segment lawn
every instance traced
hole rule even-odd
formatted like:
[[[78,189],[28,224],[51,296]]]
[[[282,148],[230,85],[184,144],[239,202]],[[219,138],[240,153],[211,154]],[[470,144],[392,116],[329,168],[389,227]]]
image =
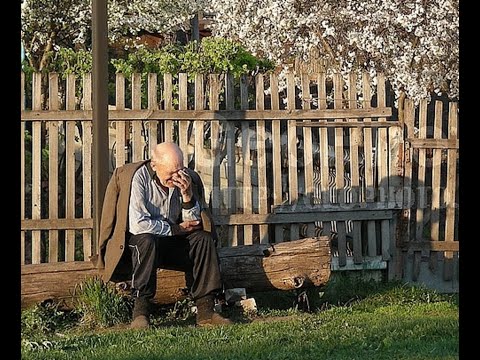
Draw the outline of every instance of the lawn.
[[[273,292],[254,295],[258,306],[258,312],[251,314],[239,313],[238,308],[229,307],[224,311],[238,322],[234,325],[208,329],[194,327],[194,315],[179,312],[167,307],[153,316],[153,328],[147,330],[129,330],[127,322],[102,328],[87,326],[73,316],[58,311],[50,315],[50,325],[45,317],[22,315],[22,359],[192,359],[286,359],[299,360],[316,359],[459,359],[458,295],[439,294],[434,291],[399,283],[387,283],[365,282],[348,279],[338,279],[323,289],[311,289],[306,293],[309,300],[309,311],[301,311],[295,301],[297,294],[290,292]]]

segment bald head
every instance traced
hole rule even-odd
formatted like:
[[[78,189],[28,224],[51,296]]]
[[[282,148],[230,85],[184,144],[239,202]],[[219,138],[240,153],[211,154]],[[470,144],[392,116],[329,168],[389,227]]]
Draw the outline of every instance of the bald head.
[[[155,146],[151,153],[151,168],[154,170],[161,185],[168,187],[174,187],[175,185],[173,179],[176,173],[180,170],[184,168],[183,161],[183,154],[178,145],[172,142],[164,142]]]
[[[164,142],[156,145],[152,152],[152,160],[160,166],[165,166],[179,168],[183,168],[183,152],[176,143],[170,142]]]

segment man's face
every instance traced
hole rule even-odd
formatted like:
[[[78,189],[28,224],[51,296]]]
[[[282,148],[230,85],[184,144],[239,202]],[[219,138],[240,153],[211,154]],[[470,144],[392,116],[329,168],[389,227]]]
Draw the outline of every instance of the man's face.
[[[166,164],[162,164],[158,162],[153,158],[151,161],[152,168],[155,172],[160,182],[163,186],[171,188],[175,187],[174,182],[173,184],[173,179],[178,172],[185,167],[181,164],[172,164],[174,165]]]

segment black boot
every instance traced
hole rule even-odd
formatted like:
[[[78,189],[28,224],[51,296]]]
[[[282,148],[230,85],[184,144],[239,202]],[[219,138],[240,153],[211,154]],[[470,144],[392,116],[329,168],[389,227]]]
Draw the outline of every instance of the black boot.
[[[145,329],[149,327],[150,303],[149,299],[141,297],[143,298],[135,298],[133,312],[133,317],[132,315],[133,320],[131,324],[130,323],[130,328],[139,329]]]
[[[233,323],[230,319],[224,317],[214,311],[214,295],[207,295],[200,298],[195,301],[197,308],[196,323],[199,327],[219,325],[229,325]]]

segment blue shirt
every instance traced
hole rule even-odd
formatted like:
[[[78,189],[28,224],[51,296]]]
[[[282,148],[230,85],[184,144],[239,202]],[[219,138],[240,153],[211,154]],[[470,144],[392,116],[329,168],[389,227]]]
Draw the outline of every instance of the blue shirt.
[[[133,176],[130,195],[129,212],[129,232],[133,234],[150,233],[162,236],[172,236],[170,223],[178,223],[189,220],[201,220],[200,209],[200,205],[196,199],[195,204],[191,209],[182,209],[182,198],[178,188],[168,188],[168,192],[163,189],[156,181],[156,175],[148,162],[139,168]]]

